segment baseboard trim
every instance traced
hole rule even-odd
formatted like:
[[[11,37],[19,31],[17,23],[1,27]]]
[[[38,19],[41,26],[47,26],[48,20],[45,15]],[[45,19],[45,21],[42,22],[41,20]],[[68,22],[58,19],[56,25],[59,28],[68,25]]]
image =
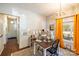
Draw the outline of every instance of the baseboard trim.
[[[17,37],[9,37],[11,38],[7,38],[10,39],[17,39]]]
[[[31,47],[29,46],[25,47],[18,50],[21,50]]]

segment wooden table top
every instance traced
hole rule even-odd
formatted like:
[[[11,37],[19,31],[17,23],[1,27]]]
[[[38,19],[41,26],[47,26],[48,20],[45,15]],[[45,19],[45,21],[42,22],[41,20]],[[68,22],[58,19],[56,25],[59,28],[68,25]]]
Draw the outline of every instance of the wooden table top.
[[[39,44],[41,47],[46,48],[51,47],[52,46],[52,42],[39,42],[35,41],[35,43]]]

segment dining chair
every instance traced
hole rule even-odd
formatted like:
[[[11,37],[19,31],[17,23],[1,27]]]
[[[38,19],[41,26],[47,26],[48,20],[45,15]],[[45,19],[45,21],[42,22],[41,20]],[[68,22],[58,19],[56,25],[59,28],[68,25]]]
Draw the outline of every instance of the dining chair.
[[[46,50],[49,52],[50,52],[51,55],[49,56],[58,56],[57,50],[58,50],[59,43],[59,39],[55,40],[52,44],[52,47]]]

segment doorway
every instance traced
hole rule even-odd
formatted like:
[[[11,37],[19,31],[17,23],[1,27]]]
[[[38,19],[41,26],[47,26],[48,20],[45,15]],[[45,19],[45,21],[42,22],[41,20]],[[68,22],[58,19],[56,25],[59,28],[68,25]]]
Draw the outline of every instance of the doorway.
[[[17,39],[17,18],[13,16],[8,16],[7,19],[7,39]]]
[[[3,56],[8,56],[9,55],[10,57],[11,53],[12,53],[19,50],[19,42],[18,44],[19,37],[18,39],[19,35],[18,36],[19,32],[19,20],[18,22],[19,18],[18,17],[10,15],[5,15],[7,16],[6,19],[6,25],[7,25],[5,29],[6,34],[5,32],[6,36],[6,43],[3,50],[1,54]]]

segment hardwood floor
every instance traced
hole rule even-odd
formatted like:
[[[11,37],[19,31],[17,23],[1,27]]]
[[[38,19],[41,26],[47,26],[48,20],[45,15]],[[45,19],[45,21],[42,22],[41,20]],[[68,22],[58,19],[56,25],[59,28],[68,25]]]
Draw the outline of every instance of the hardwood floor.
[[[2,51],[1,56],[10,56],[11,54],[12,53],[19,50],[19,45],[18,47],[17,40],[15,39],[8,39],[8,41],[4,48],[3,53]]]

